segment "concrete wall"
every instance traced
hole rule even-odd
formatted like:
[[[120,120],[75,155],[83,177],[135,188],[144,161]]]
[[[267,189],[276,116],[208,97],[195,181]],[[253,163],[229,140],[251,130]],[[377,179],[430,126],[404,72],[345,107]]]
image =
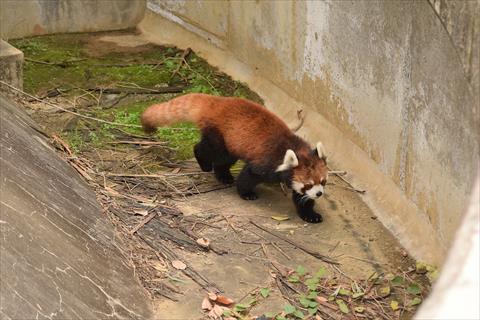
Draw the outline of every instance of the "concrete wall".
[[[127,266],[123,253],[119,250],[114,229],[96,199],[95,194],[87,183],[65,160],[60,158],[46,137],[41,134],[41,130],[22,108],[4,97],[2,92],[0,96],[0,260],[0,319],[151,319],[151,306],[131,267]]]
[[[147,6],[159,17],[172,21],[240,60],[254,74],[267,80],[305,108],[309,116],[301,132],[311,141],[324,140],[332,159],[354,174],[351,179],[369,189],[365,200],[377,209],[382,220],[416,256],[439,262],[452,240],[473,183],[479,151],[478,67],[479,5],[477,1],[452,2],[448,1],[264,1],[171,1],[149,0]],[[145,31],[165,38],[166,27],[151,27],[162,23],[150,13],[140,25]],[[298,105],[271,105],[266,105],[291,120]],[[182,43],[177,34],[174,44]],[[215,64],[219,59],[209,59]],[[189,46],[198,47],[193,41]]]
[[[145,10],[145,0],[116,0],[112,1],[92,0],[0,0],[0,35],[3,40],[45,34],[72,32],[84,32],[122,29],[134,27],[143,17]]]

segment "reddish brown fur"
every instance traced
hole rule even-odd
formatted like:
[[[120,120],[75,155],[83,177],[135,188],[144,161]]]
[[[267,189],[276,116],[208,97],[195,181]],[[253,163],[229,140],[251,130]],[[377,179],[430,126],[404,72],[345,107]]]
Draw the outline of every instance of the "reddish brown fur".
[[[296,151],[299,162],[299,165],[295,168],[293,170],[292,180],[313,185],[317,185],[322,183],[326,179],[328,174],[328,170],[325,159],[317,157],[314,153],[314,155],[306,153],[302,150],[301,152]],[[312,183],[309,182],[312,181]]]
[[[291,131],[284,121],[261,105],[245,99],[229,97],[221,97],[202,94],[189,94],[175,98],[165,103],[150,106],[142,115],[141,120],[146,131],[153,131],[156,127],[182,121],[195,122],[200,129],[215,128],[223,138],[227,149],[232,155],[256,166],[273,169],[282,163],[286,150],[293,149],[299,159],[299,166],[293,169],[293,180],[307,184],[311,179],[315,185],[327,177],[327,167],[324,159],[320,159],[311,149],[309,145]]]
[[[176,98],[166,103],[150,106],[142,115],[142,123],[147,130],[151,131],[152,128],[178,121],[190,121],[196,123],[201,130],[211,126],[217,129],[223,137],[227,149],[232,153],[247,161],[254,162],[259,159],[265,157],[265,146],[270,145],[272,137],[279,141],[294,135],[286,124],[277,116],[262,106],[249,100],[238,98],[212,96],[204,94],[190,94]]]

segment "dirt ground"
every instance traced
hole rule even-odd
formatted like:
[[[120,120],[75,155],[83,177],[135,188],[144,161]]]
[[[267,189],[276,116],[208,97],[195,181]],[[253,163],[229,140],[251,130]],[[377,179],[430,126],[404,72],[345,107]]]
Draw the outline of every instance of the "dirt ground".
[[[304,317],[314,319],[408,319],[430,289],[427,277],[434,271],[412,260],[391,234],[382,226],[362,199],[362,193],[356,191],[347,183],[349,175],[331,175],[325,195],[315,204],[325,220],[319,224],[308,224],[297,217],[291,200],[278,185],[262,185],[258,188],[259,200],[245,201],[238,197],[234,187],[217,183],[211,174],[201,172],[192,157],[191,147],[198,138],[198,131],[190,125],[181,125],[152,137],[145,136],[138,127],[138,114],[153,101],[163,101],[183,92],[199,92],[242,96],[262,102],[253,92],[208,65],[193,53],[151,45],[134,32],[78,35],[78,41],[66,47],[68,53],[74,45],[77,56],[64,55],[54,37],[28,39],[17,42],[30,60],[26,67],[27,92],[44,98],[42,103],[30,98],[23,100],[32,115],[45,129],[64,156],[95,189],[100,202],[118,230],[118,244],[152,299],[157,319],[201,319],[205,318],[246,319],[290,319]],[[40,83],[35,74],[46,68],[55,68],[49,81]],[[58,104],[71,111],[109,122],[100,122],[58,110]],[[156,93],[150,91],[168,87],[181,87],[180,92]],[[77,78],[70,75],[69,68],[81,69]],[[149,80],[140,85],[135,81],[142,78],[142,71]],[[331,170],[341,170],[341,164],[329,163]],[[48,50],[54,50],[55,56],[47,61]],[[233,303],[221,300],[220,295],[233,299]],[[98,72],[98,68],[116,70]],[[240,165],[234,168],[234,173],[238,173]]]

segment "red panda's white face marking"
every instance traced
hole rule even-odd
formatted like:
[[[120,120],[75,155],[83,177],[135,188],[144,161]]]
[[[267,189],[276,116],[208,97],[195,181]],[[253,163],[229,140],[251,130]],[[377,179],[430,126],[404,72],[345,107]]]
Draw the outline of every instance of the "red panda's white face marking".
[[[325,150],[322,144],[319,142],[316,147],[316,149],[311,152],[298,155],[298,165],[292,169],[292,187],[297,193],[301,194],[310,199],[316,199],[323,195],[325,191],[324,188],[326,184],[328,176],[328,170],[326,164]]]

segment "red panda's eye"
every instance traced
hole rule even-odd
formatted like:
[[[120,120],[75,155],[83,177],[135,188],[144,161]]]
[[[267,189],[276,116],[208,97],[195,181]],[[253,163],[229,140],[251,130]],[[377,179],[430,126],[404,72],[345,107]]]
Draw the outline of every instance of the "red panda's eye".
[[[307,190],[311,189],[313,186],[312,184],[306,184],[305,186],[304,184],[304,189]]]
[[[325,179],[323,180],[319,183],[323,186],[325,186],[327,182]]]

